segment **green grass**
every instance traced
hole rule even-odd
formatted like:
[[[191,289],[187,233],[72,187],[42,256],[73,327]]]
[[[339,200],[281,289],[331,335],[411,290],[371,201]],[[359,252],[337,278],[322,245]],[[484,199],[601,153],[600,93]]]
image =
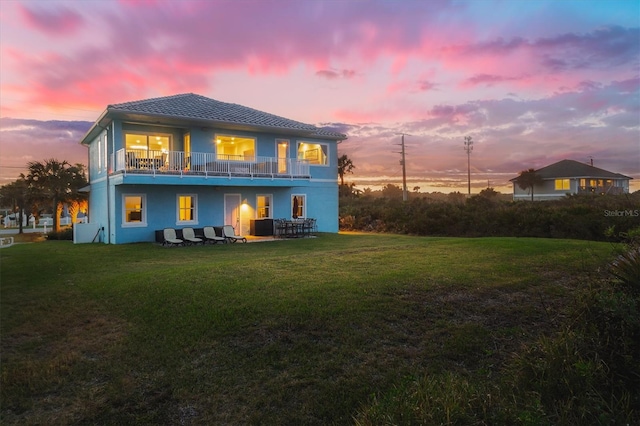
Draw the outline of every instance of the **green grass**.
[[[61,240],[15,245],[0,252],[2,365],[2,424],[339,424],[366,423],[379,408],[387,410],[399,389],[409,389],[414,377],[482,377],[488,380],[501,375],[512,354],[522,346],[557,328],[581,276],[594,273],[611,259],[611,245],[584,241],[513,238],[454,239],[382,235],[344,234],[292,241],[167,249],[153,244],[112,245],[75,245]],[[490,382],[458,381],[463,393],[482,394]],[[419,389],[434,383],[422,380]]]

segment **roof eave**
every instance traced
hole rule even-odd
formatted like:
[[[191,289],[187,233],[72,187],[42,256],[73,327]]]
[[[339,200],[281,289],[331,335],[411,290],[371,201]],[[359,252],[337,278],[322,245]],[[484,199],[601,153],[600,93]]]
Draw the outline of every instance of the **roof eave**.
[[[97,135],[99,133],[106,128],[106,127],[112,120],[109,116],[109,109],[107,108],[93,124],[90,128],[81,139],[79,143],[82,145],[88,145]]]
[[[232,130],[251,131],[262,131],[297,136],[311,137],[332,140],[337,140],[346,139],[346,135],[333,136],[327,135],[316,135],[318,128],[312,128],[308,130],[274,126],[269,126],[254,124],[248,124],[216,120],[176,116],[175,115],[142,113],[137,111],[131,111],[119,109],[113,109],[108,107],[106,111],[111,118],[115,118],[150,124],[168,124],[183,127],[190,125],[209,128],[215,128]]]

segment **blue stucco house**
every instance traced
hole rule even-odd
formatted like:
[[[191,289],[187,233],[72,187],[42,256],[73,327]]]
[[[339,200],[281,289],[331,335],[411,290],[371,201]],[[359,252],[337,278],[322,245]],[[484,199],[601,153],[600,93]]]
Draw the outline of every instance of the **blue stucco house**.
[[[100,230],[97,240],[111,244],[156,241],[156,231],[169,227],[175,228],[232,225],[238,233],[249,235],[256,223],[279,218],[315,218],[318,232],[338,232],[337,145],[346,135],[239,105],[222,102],[192,93],[109,105],[79,143],[88,147],[89,163],[89,221]]]

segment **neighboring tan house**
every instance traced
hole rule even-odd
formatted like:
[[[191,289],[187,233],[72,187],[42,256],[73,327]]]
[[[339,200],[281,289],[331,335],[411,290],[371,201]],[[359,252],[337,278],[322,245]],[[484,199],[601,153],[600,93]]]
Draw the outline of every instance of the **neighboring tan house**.
[[[535,171],[542,179],[543,183],[534,187],[534,200],[549,200],[561,198],[569,194],[619,194],[628,193],[630,177],[598,168],[592,165],[570,160],[563,160]],[[531,200],[530,189],[522,189],[517,185],[517,177],[510,180],[513,184],[513,200]]]
[[[176,228],[233,225],[238,233],[248,235],[256,221],[271,221],[277,218],[315,218],[318,232],[338,233],[338,198],[337,145],[346,135],[235,104],[227,103],[189,93],[112,105],[108,106],[79,143],[89,148],[89,222],[103,233],[96,239],[109,244],[156,241],[156,231],[166,228]]]

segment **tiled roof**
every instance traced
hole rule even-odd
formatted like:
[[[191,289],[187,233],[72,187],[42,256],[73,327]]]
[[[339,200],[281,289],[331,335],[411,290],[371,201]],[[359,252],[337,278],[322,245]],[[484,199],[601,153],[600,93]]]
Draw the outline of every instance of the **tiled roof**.
[[[169,117],[173,118],[206,120],[221,123],[298,131],[313,136],[340,139],[346,139],[346,135],[282,117],[237,104],[227,103],[191,93],[175,95],[110,105],[106,108],[111,111]]]
[[[627,176],[602,169],[587,164],[572,160],[566,160],[566,159],[536,170],[536,174],[544,179],[565,178],[590,178],[613,179],[633,179]],[[517,178],[512,179],[514,182]]]

